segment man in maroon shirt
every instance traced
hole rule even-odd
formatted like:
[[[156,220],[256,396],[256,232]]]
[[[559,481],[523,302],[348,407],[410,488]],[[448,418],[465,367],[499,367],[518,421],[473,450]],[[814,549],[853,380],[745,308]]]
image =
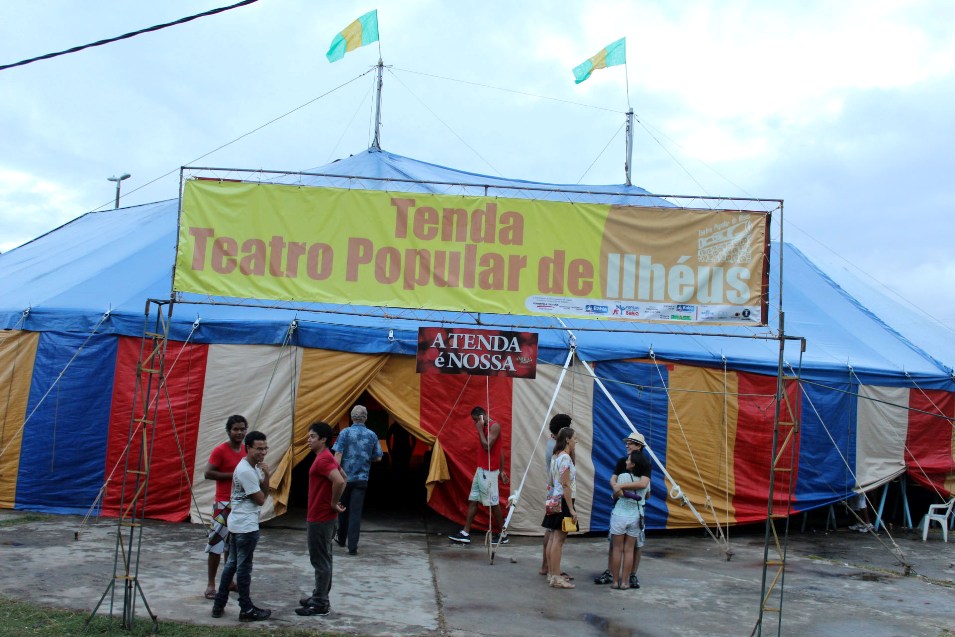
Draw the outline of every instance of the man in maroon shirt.
[[[216,594],[216,577],[222,554],[227,550],[229,533],[228,528],[228,518],[231,511],[230,504],[233,472],[238,464],[246,455],[243,442],[248,426],[246,419],[240,415],[232,415],[227,419],[226,426],[228,440],[214,448],[211,454],[204,473],[204,479],[217,481],[213,507],[212,522],[205,550],[208,554],[207,566],[208,580],[205,599],[214,599]]]
[[[314,569],[315,585],[311,595],[300,600],[301,607],[294,611],[301,616],[324,616],[330,613],[329,593],[332,582],[332,545],[337,526],[338,514],[344,512],[345,508],[340,501],[348,479],[329,449],[329,445],[333,432],[330,426],[322,421],[311,424],[308,435],[308,445],[316,455],[309,472],[307,519],[307,539],[310,561]]]

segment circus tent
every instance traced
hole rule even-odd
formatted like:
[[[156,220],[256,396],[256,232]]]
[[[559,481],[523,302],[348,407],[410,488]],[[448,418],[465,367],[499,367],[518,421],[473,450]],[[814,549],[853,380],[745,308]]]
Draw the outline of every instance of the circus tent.
[[[306,457],[305,431],[313,420],[340,421],[361,396],[369,396],[430,450],[430,507],[450,519],[462,520],[476,442],[468,414],[474,404],[487,404],[492,417],[504,423],[506,459],[514,480],[527,476],[511,529],[537,533],[544,492],[541,431],[554,395],[554,410],[572,414],[581,438],[577,458],[582,530],[606,530],[611,506],[607,481],[629,427],[612,404],[618,403],[708,523],[737,524],[765,519],[780,343],[749,328],[642,326],[640,332],[614,321],[568,320],[562,326],[541,317],[480,315],[480,323],[539,332],[539,371],[536,380],[418,375],[414,369],[418,326],[477,323],[469,313],[327,305],[208,301],[178,297],[169,325],[168,366],[152,463],[147,516],[160,519],[201,521],[210,507],[213,485],[201,479],[207,453],[221,440],[227,415],[240,412],[270,436],[270,458],[280,477],[266,515],[280,515],[288,508],[294,467]],[[0,257],[0,507],[60,513],[115,512],[118,502],[140,350],[146,299],[169,299],[177,232],[178,199],[88,214]],[[783,305],[776,285],[770,286],[770,327],[784,308],[786,333],[805,340],[784,343],[788,421],[798,424],[793,468],[792,508],[800,512],[844,499],[854,490],[870,490],[902,475],[942,496],[955,492],[952,420],[955,415],[955,382],[930,341],[914,342],[900,332],[918,332],[908,311],[867,289],[871,305],[851,295],[791,244],[772,243],[770,274],[777,277],[783,262]],[[559,198],[562,187],[471,174],[372,149],[318,169],[276,180],[307,186],[434,192],[506,189],[510,197]],[[651,528],[686,528],[698,522],[673,498],[661,471],[655,471],[647,521]],[[579,197],[640,205],[658,201],[633,186],[588,186]],[[557,383],[572,343],[576,354],[567,378]]]

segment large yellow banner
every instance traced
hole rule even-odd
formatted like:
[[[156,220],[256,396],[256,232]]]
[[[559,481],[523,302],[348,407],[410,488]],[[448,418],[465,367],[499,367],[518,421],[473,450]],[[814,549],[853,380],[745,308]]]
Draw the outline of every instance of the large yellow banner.
[[[765,321],[768,214],[756,212],[675,208],[632,207],[533,200],[403,193],[201,180],[186,182],[181,207],[174,290],[214,296],[512,314],[551,315],[648,321],[759,324]]]

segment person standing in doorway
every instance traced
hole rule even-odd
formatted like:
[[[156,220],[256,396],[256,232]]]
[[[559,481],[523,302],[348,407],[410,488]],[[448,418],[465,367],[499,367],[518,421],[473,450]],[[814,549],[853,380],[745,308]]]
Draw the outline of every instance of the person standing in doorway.
[[[228,518],[231,511],[230,502],[234,469],[245,456],[243,445],[248,426],[246,419],[240,415],[232,415],[226,420],[227,441],[215,447],[210,455],[204,474],[205,480],[214,480],[216,484],[212,515],[212,522],[205,551],[208,555],[207,562],[207,587],[204,595],[206,599],[214,599],[216,595],[216,577],[223,552],[227,551],[229,534],[228,527]]]
[[[364,406],[354,406],[351,412],[352,425],[342,431],[333,447],[335,458],[347,476],[347,482],[342,500],[347,515],[340,516],[336,542],[341,546],[347,546],[349,555],[357,555],[362,513],[368,485],[371,463],[381,461],[383,454],[377,435],[366,427],[368,412]]]
[[[489,420],[485,408],[476,405],[472,410],[471,417],[475,425],[479,441],[479,446],[475,463],[477,468],[473,477],[465,523],[462,530],[448,537],[451,541],[464,544],[470,544],[470,529],[479,504],[490,507],[493,520],[492,529],[492,542],[496,544],[504,544],[508,542],[507,533],[493,534],[494,526],[503,530],[503,517],[500,504],[498,480],[508,485],[508,475],[503,469],[504,459],[500,424]]]
[[[392,477],[396,494],[403,492],[409,487],[409,467],[417,442],[410,432],[397,422],[390,424],[387,434],[388,451],[391,464]]]
[[[212,617],[221,618],[229,596],[230,585],[235,576],[240,609],[239,622],[261,621],[270,618],[271,610],[256,607],[252,602],[250,595],[251,576],[253,564],[253,555],[259,539],[259,512],[266,499],[270,489],[270,468],[264,461],[268,451],[266,435],[259,431],[250,431],[244,440],[246,455],[238,464],[233,474],[231,500],[232,511],[228,519],[229,535],[229,554],[219,582],[218,590],[212,608]]]
[[[307,540],[310,562],[314,570],[314,587],[311,595],[300,600],[301,607],[294,611],[301,616],[324,616],[330,613],[329,593],[332,585],[333,559],[332,544],[339,516],[345,509],[341,502],[346,484],[346,476],[328,448],[333,432],[331,426],[323,422],[316,422],[310,426],[307,443],[316,456],[309,470],[307,518]]]

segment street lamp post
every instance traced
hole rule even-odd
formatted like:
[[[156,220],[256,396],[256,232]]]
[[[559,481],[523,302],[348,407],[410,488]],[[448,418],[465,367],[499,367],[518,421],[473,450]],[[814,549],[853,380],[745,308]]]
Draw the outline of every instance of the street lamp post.
[[[116,182],[116,189],[115,202],[114,209],[119,207],[120,198],[121,182],[131,176],[130,174],[126,173],[118,177],[114,176],[109,177],[108,180]]]

